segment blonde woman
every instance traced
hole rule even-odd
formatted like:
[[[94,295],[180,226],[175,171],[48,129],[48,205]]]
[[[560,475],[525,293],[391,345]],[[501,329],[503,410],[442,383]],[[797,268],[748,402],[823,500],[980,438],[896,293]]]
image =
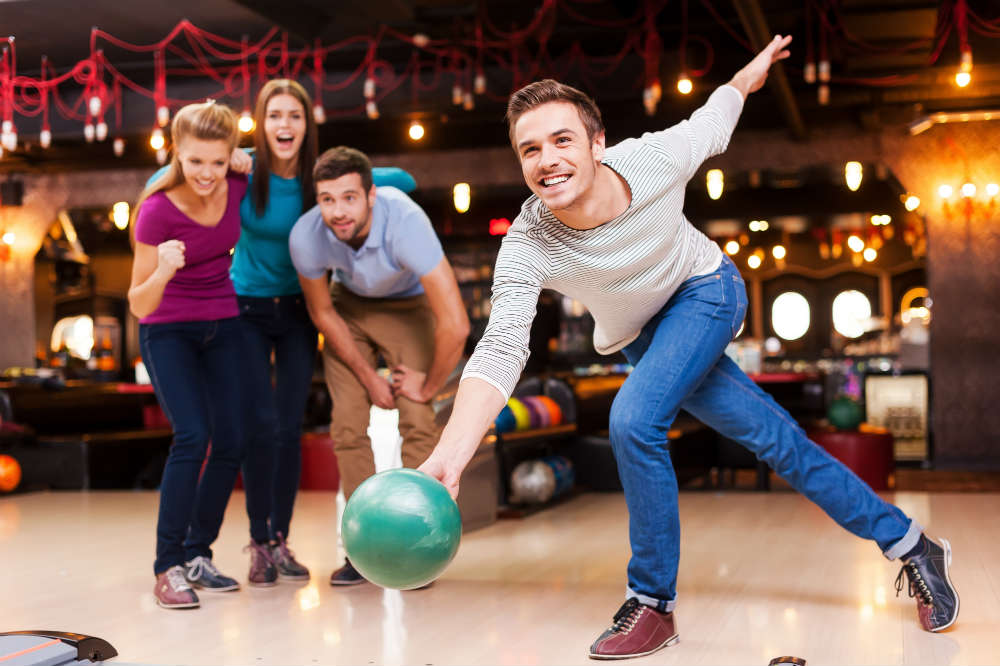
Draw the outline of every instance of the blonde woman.
[[[129,297],[130,310],[139,318],[141,351],[158,400],[174,431],[174,439],[163,474],[157,529],[154,594],[159,605],[166,608],[193,608],[201,603],[192,587],[211,592],[234,591],[240,585],[213,566],[211,544],[217,535],[241,462],[244,406],[236,376],[243,347],[236,294],[229,275],[231,251],[240,236],[240,203],[247,189],[247,177],[229,172],[230,158],[238,138],[235,115],[227,107],[211,102],[186,106],[175,115],[171,130],[175,149],[169,169],[149,185],[140,198],[134,223],[135,251]],[[201,473],[210,440],[211,454]]]

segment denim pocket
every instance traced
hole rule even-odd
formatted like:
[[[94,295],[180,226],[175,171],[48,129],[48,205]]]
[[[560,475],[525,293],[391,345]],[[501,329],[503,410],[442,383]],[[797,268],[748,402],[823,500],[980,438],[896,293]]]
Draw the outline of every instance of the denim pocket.
[[[739,274],[731,275],[733,283],[734,297],[735,307],[733,320],[731,326],[731,334],[734,339],[743,325],[748,305],[748,299],[745,284]]]

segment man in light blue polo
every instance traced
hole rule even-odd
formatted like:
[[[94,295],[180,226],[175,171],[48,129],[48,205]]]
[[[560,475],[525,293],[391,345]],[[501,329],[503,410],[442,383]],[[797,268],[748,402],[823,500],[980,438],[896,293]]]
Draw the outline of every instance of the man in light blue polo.
[[[321,154],[313,168],[317,205],[302,215],[291,231],[289,246],[312,320],[324,337],[324,371],[333,402],[331,430],[345,500],[374,470],[374,459],[367,431],[371,404],[388,409],[398,407],[403,465],[415,468],[426,459],[440,436],[430,403],[460,359],[470,327],[456,280],[428,218],[420,207],[398,188],[373,186],[371,162],[362,152],[346,147],[335,147]],[[365,582],[348,561],[331,575],[331,585],[350,585]],[[380,355],[392,370],[391,382],[376,374],[376,361]]]

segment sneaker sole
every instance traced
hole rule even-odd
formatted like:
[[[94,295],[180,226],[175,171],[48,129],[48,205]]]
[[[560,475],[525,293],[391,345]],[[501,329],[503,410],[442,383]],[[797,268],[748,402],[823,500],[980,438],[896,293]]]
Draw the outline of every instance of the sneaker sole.
[[[209,593],[223,593],[237,591],[241,588],[238,583],[236,585],[224,587],[208,587],[189,581],[189,584],[197,590]]]
[[[673,645],[679,642],[679,634],[674,634],[660,645],[648,651],[640,653],[635,653],[624,655],[607,655],[590,652],[587,654],[591,659],[600,660],[615,660],[636,658],[650,655],[662,649]]]
[[[254,582],[248,580],[247,584],[251,587],[256,588],[265,588],[274,587],[278,585],[277,581],[263,582]]]
[[[191,609],[200,607],[200,602],[198,601],[180,604],[166,604],[162,602],[158,599],[156,599],[156,602],[159,607],[170,610],[181,609]]]
[[[338,581],[336,582],[331,580],[329,585],[336,587],[347,587],[361,585],[368,583],[370,581],[364,580],[355,581],[349,582],[342,582]]]
[[[279,572],[279,579],[283,580],[296,581],[304,581],[310,579],[310,574],[298,575],[284,574]]]
[[[943,538],[938,538],[941,544],[945,554],[945,576],[948,586],[955,598],[956,604],[953,615],[948,623],[930,630],[935,633],[942,631],[952,626],[957,619],[959,613],[960,601],[959,596],[950,578],[950,568],[952,561],[952,552],[949,541]]]

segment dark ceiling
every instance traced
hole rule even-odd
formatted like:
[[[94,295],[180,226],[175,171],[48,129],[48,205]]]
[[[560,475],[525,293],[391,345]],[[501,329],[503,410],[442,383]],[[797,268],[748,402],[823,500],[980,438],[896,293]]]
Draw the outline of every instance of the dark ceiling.
[[[566,63],[578,45],[589,58],[612,58],[643,24],[627,20],[640,16],[647,2],[656,7],[655,26],[663,45],[659,68],[664,96],[654,116],[647,116],[642,108],[643,59],[633,51],[605,78],[585,78],[571,70],[566,79],[594,94],[605,115],[610,141],[675,122],[696,108],[714,87],[725,82],[752,54],[748,47],[769,33],[792,33],[792,56],[766,89],[748,104],[741,122],[742,128],[780,129],[800,138],[835,124],[869,129],[906,124],[932,111],[1000,108],[1000,42],[969,30],[975,61],[973,84],[962,90],[952,82],[959,63],[959,41],[955,29],[933,59],[940,10],[954,4],[911,0],[552,0],[557,8],[542,24],[549,30],[544,50],[552,63]],[[384,26],[408,35],[423,33],[436,40],[465,44],[483,19],[500,30],[519,30],[530,23],[542,3],[523,0],[366,0],[362,2],[332,2],[328,0],[172,0],[168,2],[124,2],[120,0],[0,0],[0,27],[16,38],[18,74],[37,77],[43,54],[61,71],[89,55],[90,26],[136,44],[156,43],[184,17],[202,29],[230,39],[258,39],[275,25],[288,32],[292,49],[316,43],[331,44],[355,35],[374,35]],[[474,111],[451,105],[451,78],[446,75],[436,90],[422,91],[415,100],[408,85],[379,102],[381,117],[373,122],[357,111],[363,104],[360,81],[323,99],[333,118],[322,127],[321,146],[349,142],[372,153],[504,145],[503,98],[514,84],[507,69],[486,63],[486,75],[493,98],[478,96]],[[19,149],[0,158],[0,171],[58,170],[156,164],[146,141],[154,113],[152,100],[126,94],[121,134],[129,141],[124,157],[114,158],[110,143],[85,145],[79,123],[53,118],[54,145],[44,151],[37,145],[38,119],[15,117],[20,134]],[[828,105],[819,104],[817,86],[802,79],[810,33],[814,53],[820,53],[820,12],[831,29],[829,41],[832,80]],[[125,75],[145,86],[153,83],[153,57],[105,45],[107,58]],[[687,34],[688,68],[704,67],[710,51],[713,60],[690,96],[680,96],[673,87],[680,67],[679,44]],[[366,55],[364,44],[332,52],[325,61],[326,77],[335,81],[353,71]],[[415,54],[412,45],[386,36],[376,54],[400,73]],[[428,138],[417,148],[405,138],[405,127],[413,115],[421,115],[428,127]],[[523,68],[541,52],[537,32],[524,40],[518,53]],[[969,7],[989,21],[1000,15],[996,1],[970,0]],[[197,96],[199,81],[168,79],[168,88]],[[434,56],[427,54],[422,61],[428,72],[434,68]],[[65,97],[74,100],[80,91],[66,90]],[[1000,36],[1000,26],[984,30]]]

